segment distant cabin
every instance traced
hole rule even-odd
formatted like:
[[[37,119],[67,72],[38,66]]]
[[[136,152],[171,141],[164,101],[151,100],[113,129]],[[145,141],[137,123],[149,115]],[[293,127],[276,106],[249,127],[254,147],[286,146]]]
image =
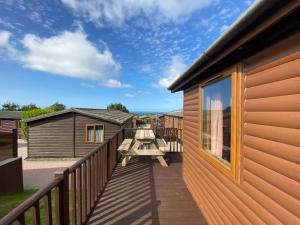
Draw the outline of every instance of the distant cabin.
[[[181,108],[180,110],[170,111],[172,112],[167,112],[162,115],[159,117],[160,121],[160,123],[163,127],[168,128],[173,128],[182,129],[183,127],[183,111]]]
[[[11,133],[13,129],[18,129],[18,136],[20,139],[22,134],[21,132],[20,125],[20,121],[23,114],[23,112],[21,111],[0,111],[0,132],[7,132]]]
[[[300,224],[300,1],[266,1],[258,1],[241,17],[180,77],[168,88],[173,92],[184,91],[184,129],[183,178],[187,186],[210,225],[229,224]]]
[[[84,155],[100,144],[112,137],[117,132],[123,128],[131,127],[131,119],[133,115],[119,111],[114,111],[103,109],[72,108],[35,117],[23,121],[27,123],[29,129],[28,150],[28,156],[32,158],[37,157],[80,157]]]

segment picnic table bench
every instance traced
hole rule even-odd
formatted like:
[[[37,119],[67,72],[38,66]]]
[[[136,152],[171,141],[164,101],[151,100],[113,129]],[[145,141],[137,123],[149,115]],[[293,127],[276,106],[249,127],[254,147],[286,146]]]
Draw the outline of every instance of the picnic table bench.
[[[163,157],[168,149],[168,145],[166,143],[163,139],[155,139],[155,143],[151,144],[149,149],[140,149],[141,146],[145,143],[139,140],[128,139],[124,139],[124,140],[120,146],[119,145],[118,151],[125,157],[122,161],[122,166],[126,166],[126,165],[133,155],[134,156],[155,156],[163,167],[167,167],[168,166],[166,162]]]

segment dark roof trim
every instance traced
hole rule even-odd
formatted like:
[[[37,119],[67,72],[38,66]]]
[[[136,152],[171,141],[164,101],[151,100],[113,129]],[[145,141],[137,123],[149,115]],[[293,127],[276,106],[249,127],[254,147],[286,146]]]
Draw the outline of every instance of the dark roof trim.
[[[78,113],[82,115],[88,116],[94,118],[103,120],[117,124],[121,125],[123,124],[133,117],[133,115],[128,113],[128,118],[127,118],[123,121],[119,121],[102,116],[87,112],[80,108],[72,108],[68,109],[55,112],[42,115],[30,118],[21,122],[23,122],[27,123],[52,117],[64,114],[73,112],[74,113]]]
[[[266,22],[271,18],[273,19],[273,23],[275,22],[287,14],[300,5],[300,1],[264,0],[259,0],[254,3],[221,37],[216,40],[196,62],[173,83],[168,89],[174,92],[183,90],[185,85],[195,78],[203,73],[223,59],[228,55],[239,48],[251,38],[254,36],[256,31],[260,32],[259,28],[265,29],[272,24]],[[280,11],[281,12],[276,21],[272,16],[275,14]],[[257,24],[254,26],[252,25]]]

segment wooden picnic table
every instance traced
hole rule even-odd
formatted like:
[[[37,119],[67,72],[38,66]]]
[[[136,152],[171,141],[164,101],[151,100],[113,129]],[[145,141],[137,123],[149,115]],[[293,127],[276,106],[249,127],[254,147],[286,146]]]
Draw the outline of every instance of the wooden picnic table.
[[[118,149],[124,157],[123,161],[122,162],[122,166],[126,166],[127,162],[131,159],[132,156],[155,156],[158,160],[162,166],[166,167],[168,166],[166,162],[163,157],[168,147],[166,143],[163,139],[155,139],[154,131],[150,130],[137,130],[136,134],[135,135],[135,140],[131,139],[125,139]]]
[[[137,140],[144,141],[154,141],[155,139],[155,135],[153,131],[154,130],[137,130],[135,135],[135,139]]]

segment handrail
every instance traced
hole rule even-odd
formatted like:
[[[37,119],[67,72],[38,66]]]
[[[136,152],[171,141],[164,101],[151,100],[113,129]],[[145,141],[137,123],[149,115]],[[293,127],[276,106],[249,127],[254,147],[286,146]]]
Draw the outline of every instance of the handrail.
[[[123,130],[119,130],[118,132],[113,135],[110,139],[105,141],[99,146],[97,146],[92,150],[84,156],[81,158],[71,166],[69,168],[69,173],[73,172],[75,169],[79,167],[82,163],[88,159],[94,154],[95,154],[95,152],[99,151],[99,149],[103,148],[109,141],[110,140],[116,137],[118,133],[119,133]]]
[[[71,166],[63,171],[63,173],[55,178],[45,187],[41,189],[14,209],[7,215],[0,220],[0,225],[9,225],[16,221],[21,225],[25,225],[25,213],[30,209],[33,224],[41,224],[40,208],[39,204],[43,197],[45,201],[45,212],[46,224],[52,224],[53,220],[52,203],[51,193],[55,189],[55,224],[64,225],[85,224],[94,209],[96,202],[101,195],[116,165],[120,158],[117,148],[122,142],[126,136],[126,131],[131,132],[138,129],[130,129],[123,128],[114,134],[112,137],[93,149]],[[171,147],[172,151],[177,152],[181,151],[182,145],[178,145],[182,137],[182,130],[171,128],[167,129],[161,130],[153,130],[158,135],[163,135]]]
[[[19,218],[24,212],[30,208],[38,201],[42,198],[54,188],[58,186],[58,184],[62,182],[64,178],[62,176],[58,176],[60,177],[57,177],[53,180],[45,187],[39,190],[25,201],[23,202],[15,208],[8,214],[1,219],[0,221],[0,225],[9,224],[13,223],[16,219],[17,218]]]
[[[55,177],[48,185],[41,189],[14,209],[0,220],[0,225],[8,225],[18,221],[20,225],[25,225],[25,213],[30,209],[33,224],[40,224],[40,204],[41,199],[45,198],[45,210],[46,224],[52,224],[53,220],[53,213],[55,213],[56,224],[64,225],[73,224],[84,224],[88,217],[92,211],[96,201],[102,192],[111,174],[119,159],[117,148],[122,141],[123,137],[123,128],[113,135],[110,139],[105,141],[100,145],[96,147],[71,166],[63,171],[62,175]],[[52,200],[51,193],[54,188],[55,190],[55,212],[52,212]],[[82,204],[84,199],[87,204]]]

